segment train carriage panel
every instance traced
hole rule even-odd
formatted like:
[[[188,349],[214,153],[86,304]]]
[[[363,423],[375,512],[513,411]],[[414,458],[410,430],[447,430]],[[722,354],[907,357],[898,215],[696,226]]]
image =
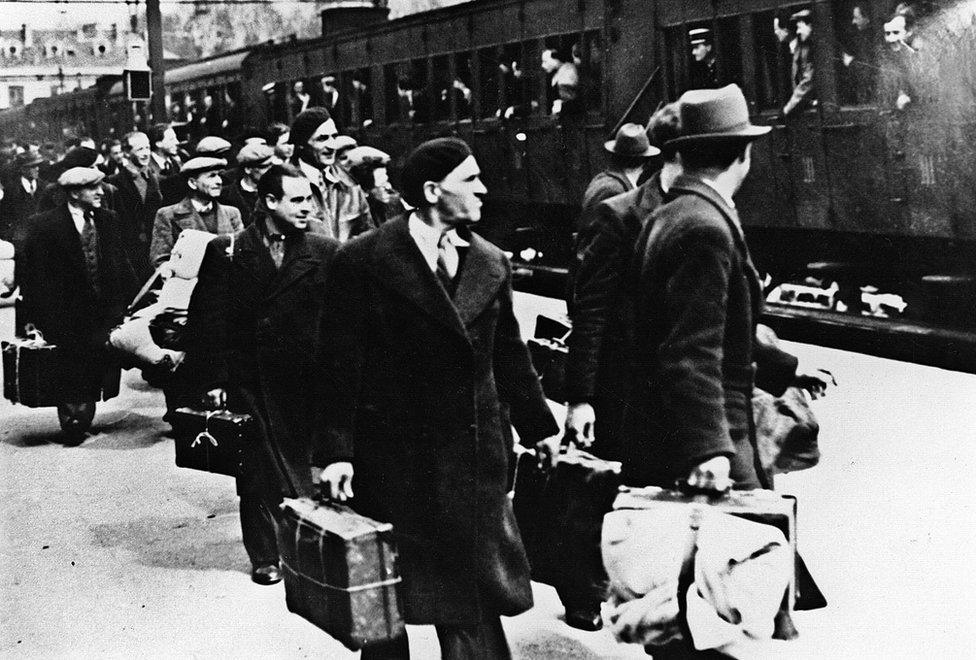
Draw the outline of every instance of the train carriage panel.
[[[824,138],[820,118],[816,112],[807,112],[800,121],[792,121],[787,125],[786,134],[789,147],[789,157],[787,164],[793,184],[794,198],[796,206],[796,226],[801,228],[818,229],[829,229],[833,226],[830,218],[832,173],[826,167],[824,148]]]
[[[850,117],[850,121],[843,121],[824,126],[827,162],[831,172],[834,196],[835,227],[846,231],[866,232],[881,234],[889,231],[891,214],[885,166],[886,154],[883,124],[862,115]]]
[[[906,231],[911,235],[946,238],[954,238],[951,219],[951,194],[946,186],[945,167],[947,156],[946,148],[948,135],[946,124],[940,121],[910,121],[905,124],[903,150],[906,202],[908,206]]]

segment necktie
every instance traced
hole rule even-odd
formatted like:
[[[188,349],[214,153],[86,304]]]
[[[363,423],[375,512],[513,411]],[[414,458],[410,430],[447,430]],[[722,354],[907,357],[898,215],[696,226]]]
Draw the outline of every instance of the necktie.
[[[84,223],[81,235],[81,240],[88,282],[97,295],[100,291],[100,286],[98,274],[98,239],[91,212],[86,212],[84,216]]]
[[[459,256],[456,248],[451,241],[447,234],[443,234],[438,243],[438,253],[436,275],[450,295],[453,296],[455,289],[454,280],[457,273],[459,261]]]
[[[284,259],[285,251],[284,234],[268,234],[268,244],[270,256],[274,262],[277,269],[280,269]]]

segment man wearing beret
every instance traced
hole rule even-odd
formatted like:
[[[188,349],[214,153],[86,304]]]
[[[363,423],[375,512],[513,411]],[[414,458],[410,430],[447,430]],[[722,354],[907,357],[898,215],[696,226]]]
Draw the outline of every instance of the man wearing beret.
[[[134,132],[126,135],[122,140],[125,157],[122,171],[105,179],[118,189],[115,208],[122,226],[123,239],[129,259],[139,279],[144,281],[153,273],[149,260],[150,241],[155,216],[162,203],[159,178],[150,170],[151,149],[149,139],[145,133]]]
[[[374,227],[365,193],[337,163],[336,154],[337,147],[336,140],[338,134],[335,122],[324,107],[311,107],[300,113],[293,122],[290,133],[290,141],[296,149],[290,163],[299,169],[311,182],[319,209],[317,217],[326,224],[327,234],[343,242]]]
[[[210,405],[248,412],[259,423],[260,439],[249,446],[238,481],[243,541],[252,563],[252,579],[259,584],[273,584],[281,579],[274,521],[282,498],[314,495],[309,466],[309,447],[315,347],[328,267],[339,244],[333,239],[308,231],[314,202],[308,180],[291,166],[273,165],[257,181],[258,206],[253,223],[237,235],[230,258],[231,237],[221,236],[209,243],[190,310],[191,321],[199,330],[202,381]]]
[[[168,259],[176,240],[184,229],[194,229],[215,234],[232,234],[243,228],[240,212],[236,208],[218,203],[223,185],[220,173],[227,165],[226,160],[205,156],[198,156],[186,162],[180,169],[188,190],[182,202],[159,209],[154,222],[150,257],[153,264],[158,265]]]
[[[262,175],[269,170],[273,163],[274,150],[265,144],[245,144],[237,154],[238,167],[225,183],[219,200],[222,204],[239,209],[244,227],[250,226],[255,210],[255,206],[258,200],[257,184]]]
[[[47,341],[58,347],[62,364],[61,381],[55,384],[62,402],[57,411],[67,443],[76,444],[82,441],[94,415],[96,400],[118,394],[118,366],[113,363],[105,348],[109,331],[120,322],[138,284],[123,247],[117,219],[113,212],[102,208],[102,174],[98,169],[77,167],[64,171],[57,180],[66,193],[66,201],[56,208],[32,218],[24,249],[17,261],[17,279],[21,287],[23,320],[39,329]]]
[[[347,243],[335,257],[327,284],[320,339],[318,412],[312,456],[327,494],[341,501],[353,496],[355,508],[364,515],[392,523],[398,546],[406,622],[435,625],[444,659],[511,657],[499,617],[524,613],[532,604],[529,567],[507,494],[509,411],[522,443],[536,448],[542,461],[551,463],[558,450],[557,430],[512,311],[511,265],[501,251],[469,230],[480,218],[484,189],[478,164],[465,142],[451,137],[425,142],[410,154],[403,169],[403,196],[416,210]],[[410,651],[405,637],[363,651],[363,658],[406,658]]]

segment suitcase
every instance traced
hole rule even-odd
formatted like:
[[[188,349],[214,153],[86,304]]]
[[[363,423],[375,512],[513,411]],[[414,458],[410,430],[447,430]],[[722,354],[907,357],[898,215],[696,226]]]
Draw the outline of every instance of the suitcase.
[[[786,628],[780,638],[790,638],[796,635],[788,615],[796,609],[797,599],[802,595],[798,588],[798,576],[805,570],[797,553],[797,528],[796,524],[797,502],[796,497],[767,490],[757,490],[731,491],[726,495],[708,500],[708,505],[735,516],[776,527],[783,533],[792,550],[795,563],[795,569],[788,588],[781,609],[786,615],[783,622]],[[667,507],[685,507],[702,502],[702,497],[656,487],[632,488],[622,487],[613,504],[613,511],[630,510],[652,510]]]
[[[14,403],[18,403],[30,407],[42,407],[55,406],[61,403],[58,384],[60,369],[57,350],[54,345],[41,343],[36,339],[17,339],[2,342],[2,352],[4,383],[4,398]]]
[[[600,551],[601,528],[604,515],[610,511],[620,486],[620,463],[601,460],[585,452],[570,448],[560,456],[555,468],[550,471],[539,469],[533,452],[525,452],[518,457],[514,488],[513,507],[531,568],[533,580],[555,586],[566,609],[598,605],[603,599],[607,579]]]
[[[175,458],[177,466],[236,477],[240,472],[245,445],[252,438],[254,422],[250,415],[221,410],[199,410],[183,407],[174,411],[171,422],[175,439]]]
[[[277,525],[278,544],[284,576],[287,606],[290,611],[303,617],[355,651],[372,643],[390,640],[406,633],[397,586],[400,582],[392,525],[379,522],[358,514],[346,506],[333,503],[320,503],[308,498],[285,499],[281,507],[281,524]]]
[[[568,356],[568,348],[566,342],[572,327],[566,322],[540,315],[536,319],[535,337],[526,341],[533,365],[539,377],[544,393],[548,399],[559,402],[565,402],[565,375]]]

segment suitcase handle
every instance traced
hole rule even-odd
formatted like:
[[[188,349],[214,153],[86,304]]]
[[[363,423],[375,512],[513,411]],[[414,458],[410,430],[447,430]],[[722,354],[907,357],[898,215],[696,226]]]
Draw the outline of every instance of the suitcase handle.
[[[702,488],[689,485],[685,479],[676,479],[674,486],[675,490],[687,496],[698,498],[702,497],[709,501],[712,501],[728,497],[732,489],[732,481],[727,488],[723,490],[719,490],[708,488]]]

